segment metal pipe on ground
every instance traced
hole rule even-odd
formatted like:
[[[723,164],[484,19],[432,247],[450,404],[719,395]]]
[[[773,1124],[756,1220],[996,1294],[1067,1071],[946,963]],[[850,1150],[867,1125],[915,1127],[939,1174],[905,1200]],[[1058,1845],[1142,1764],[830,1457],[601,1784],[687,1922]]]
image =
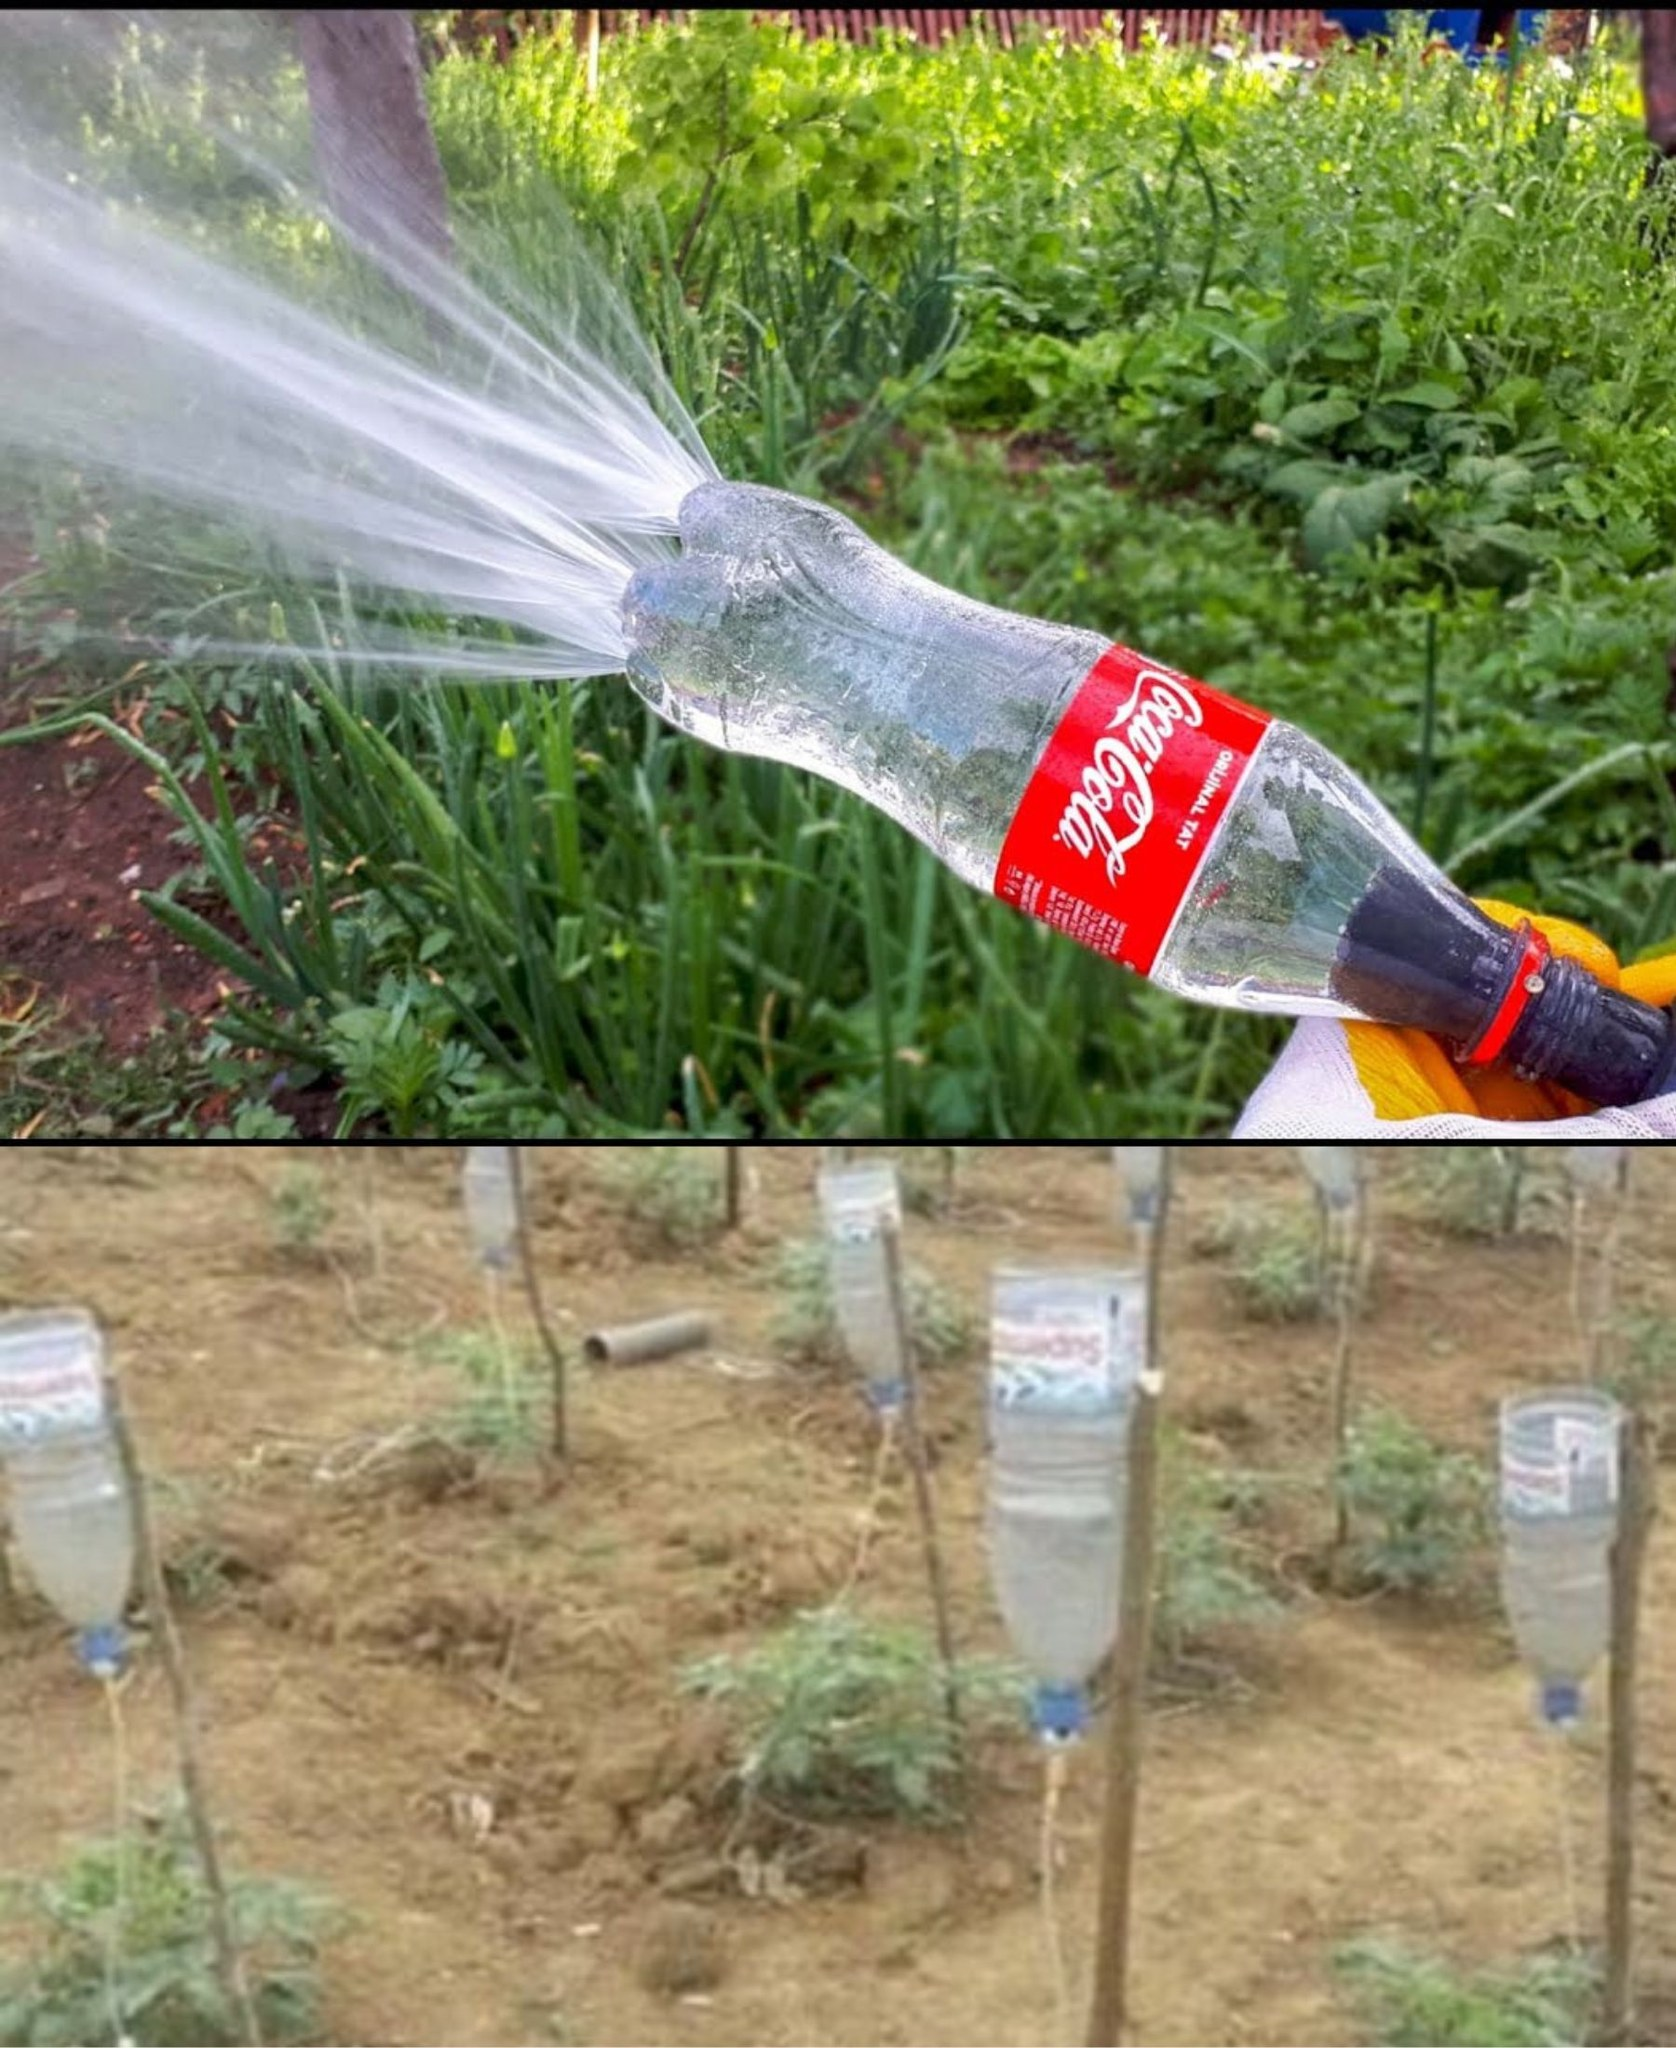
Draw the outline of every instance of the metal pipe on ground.
[[[646,1362],[704,1346],[710,1341],[712,1326],[708,1315],[685,1311],[635,1324],[602,1329],[585,1336],[582,1355],[592,1364],[625,1365]]]

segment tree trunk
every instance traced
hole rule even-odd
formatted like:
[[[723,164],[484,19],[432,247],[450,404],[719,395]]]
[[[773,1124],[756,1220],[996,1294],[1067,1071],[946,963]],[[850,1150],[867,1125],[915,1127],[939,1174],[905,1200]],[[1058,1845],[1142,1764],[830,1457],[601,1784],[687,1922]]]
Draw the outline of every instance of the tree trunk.
[[[601,18],[599,10],[577,11],[575,22],[575,35],[577,46],[585,55],[585,93],[589,99],[597,96],[599,71]]]
[[[1661,9],[1641,11],[1642,79],[1648,140],[1655,154],[1654,170],[1676,158],[1676,11]]]
[[[414,244],[448,261],[453,253],[441,164],[424,101],[419,44],[413,15],[401,10],[295,11],[291,15],[307,86],[316,163],[326,202],[347,231],[377,253],[398,257]]]

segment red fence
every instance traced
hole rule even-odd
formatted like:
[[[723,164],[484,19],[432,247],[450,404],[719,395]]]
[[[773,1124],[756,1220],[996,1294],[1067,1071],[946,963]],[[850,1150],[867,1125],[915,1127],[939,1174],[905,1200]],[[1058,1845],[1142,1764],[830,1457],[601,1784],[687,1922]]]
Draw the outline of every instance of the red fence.
[[[1237,20],[1238,32],[1265,49],[1276,49],[1314,32],[1321,22],[1320,10],[1270,10],[1233,13],[1226,10],[1048,10],[798,10],[791,15],[805,34],[861,41],[880,26],[910,29],[923,42],[933,45],[978,23],[1003,47],[1011,47],[1022,32],[1045,27],[1059,30],[1071,41],[1100,36],[1110,21],[1127,47],[1136,47],[1149,21],[1173,44],[1211,44],[1227,34],[1230,23]]]
[[[1238,33],[1265,50],[1312,43],[1321,30],[1321,10],[1109,10],[1087,9],[900,10],[760,10],[787,18],[807,36],[862,41],[883,27],[911,31],[920,41],[932,46],[977,24],[1001,46],[1010,48],[1026,32],[1052,27],[1074,41],[1105,34],[1109,22],[1127,47],[1136,47],[1149,23],[1174,44],[1211,44],[1236,24]],[[582,33],[589,18],[582,10],[563,14],[542,10],[495,11],[475,10],[460,13],[453,33],[466,43],[492,42],[502,56],[524,35],[550,33],[570,22]],[[678,9],[598,10],[598,28],[606,34],[634,20],[666,20],[688,11]]]

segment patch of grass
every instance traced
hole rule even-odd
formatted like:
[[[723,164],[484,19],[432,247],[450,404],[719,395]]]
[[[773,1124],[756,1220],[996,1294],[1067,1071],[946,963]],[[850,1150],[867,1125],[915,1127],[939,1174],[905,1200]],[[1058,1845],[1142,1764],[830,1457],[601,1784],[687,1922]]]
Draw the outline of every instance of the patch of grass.
[[[1468,1453],[1443,1449],[1410,1419],[1391,1408],[1375,1404],[1363,1409],[1350,1429],[1338,1477],[1351,1514],[1350,1564],[1367,1583],[1409,1592],[1448,1588],[1461,1583],[1486,1536],[1492,1482],[1488,1467]]]
[[[1598,1974],[1586,1960],[1558,1954],[1540,1955],[1513,1969],[1497,1972],[1468,1972],[1388,1938],[1367,1935],[1339,1947],[1332,1962],[1378,2048],[1576,2048],[1587,2039],[1598,1992]]]
[[[682,1690],[723,1704],[734,1717],[739,1742],[738,1783],[744,1798],[758,1791],[809,1817],[897,1815],[922,1822],[948,1819],[956,1762],[945,1712],[941,1666],[929,1636],[917,1629],[865,1620],[841,1608],[799,1615],[788,1627],[751,1649],[697,1661],[682,1673]],[[971,1732],[1019,1722],[1029,1692],[1023,1674],[1013,1666],[973,1658],[958,1667],[962,1705]]]
[[[769,1327],[774,1351],[792,1364],[825,1368],[843,1367],[848,1361],[832,1295],[827,1248],[819,1239],[786,1243],[778,1253],[771,1280],[774,1304]],[[909,1337],[919,1366],[934,1369],[969,1355],[977,1335],[975,1321],[961,1300],[921,1267],[906,1262],[903,1269],[903,1290]]]
[[[93,1841],[78,1848],[57,1876],[6,1880],[3,1917],[27,1942],[22,1958],[0,1974],[0,2042],[22,2048],[67,2048],[122,2039],[149,2048],[195,2048],[242,2038],[240,2021],[225,2001],[215,1967],[206,1892],[184,1814],[175,1807],[161,1821],[140,1823],[118,1840]],[[344,1926],[341,1914],[324,1896],[290,1881],[236,1874],[229,1879],[229,1905],[262,2035],[270,2043],[311,2043],[320,2038],[320,1956],[323,1943]]]

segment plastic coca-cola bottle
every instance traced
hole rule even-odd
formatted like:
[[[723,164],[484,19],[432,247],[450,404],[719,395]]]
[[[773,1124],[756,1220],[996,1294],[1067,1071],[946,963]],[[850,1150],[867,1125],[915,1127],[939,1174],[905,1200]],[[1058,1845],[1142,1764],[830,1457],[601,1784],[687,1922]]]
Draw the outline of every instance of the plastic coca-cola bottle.
[[[799,765],[860,794],[917,836],[959,875],[1185,997],[1254,1012],[1370,1019],[1423,1028],[1452,1042],[1465,1065],[1505,1061],[1527,1077],[1553,1080],[1595,1104],[1624,1105],[1676,1087],[1676,1019],[1606,987],[1577,963],[1556,957],[1530,925],[1509,931],[1471,904],[1340,761],[1299,730],[1094,633],[1029,620],[962,598],[905,568],[838,512],[790,494],[748,485],[704,483],[679,508],[680,559],[636,573],[622,600],[631,679],[660,715],[715,746]]]

